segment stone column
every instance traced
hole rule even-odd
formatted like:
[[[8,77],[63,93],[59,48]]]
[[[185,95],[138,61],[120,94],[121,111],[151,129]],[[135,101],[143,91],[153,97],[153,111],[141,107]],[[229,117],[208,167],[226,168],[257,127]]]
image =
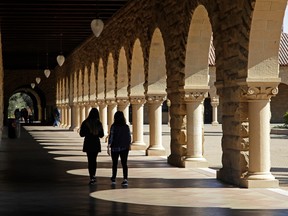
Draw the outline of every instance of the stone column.
[[[270,98],[278,93],[278,87],[253,86],[248,88],[246,95],[249,105],[249,166],[247,175],[241,183],[244,186],[250,188],[279,187],[279,183],[271,173],[270,171],[271,167],[270,150],[270,121],[271,117],[270,104]]]
[[[74,128],[78,131],[80,128],[82,122],[81,121],[81,106],[78,102],[76,105],[76,128]]]
[[[203,91],[204,92],[198,91],[185,91],[185,98],[187,118],[186,128],[187,132],[187,152],[186,157],[184,163],[185,167],[192,168],[203,168],[208,167],[208,161],[203,157],[204,129],[204,108],[203,103],[207,92]]]
[[[63,107],[63,114],[62,112],[63,118],[63,123],[62,124],[63,128],[66,128],[67,126],[67,104],[64,104]]]
[[[82,123],[86,118],[86,104],[84,103],[83,102],[80,106],[80,126]]]
[[[107,110],[108,112],[107,111],[108,115],[108,134],[110,133],[110,129],[112,124],[113,124],[114,120],[114,115],[117,110],[117,104],[115,100],[106,100],[106,102],[108,106]]]
[[[212,110],[213,108],[212,113],[212,119],[213,117],[212,125],[215,126],[219,125],[218,118],[218,111],[217,113],[218,109],[217,111],[219,104],[219,98],[217,97],[213,97],[211,102]]]
[[[71,126],[70,130],[76,131],[78,129],[77,126],[78,112],[77,113],[78,109],[78,106],[75,102],[72,106],[71,111]]]
[[[67,110],[66,114],[67,118],[65,119],[67,119],[67,123],[66,128],[70,128],[71,126],[71,108],[67,103]]]
[[[99,109],[100,121],[102,122],[104,133],[104,134],[106,137],[108,133],[107,120],[107,105],[105,101],[106,100],[98,100],[97,103],[99,107]]]
[[[162,104],[165,99],[165,95],[147,95],[147,99],[149,112],[149,125],[150,139],[150,143],[148,148],[146,151],[146,155],[151,156],[165,156],[166,154],[165,148],[163,147],[162,142]]]
[[[122,111],[126,120],[126,122],[129,126],[130,123],[129,118],[129,99],[128,97],[126,98],[117,98],[117,102],[118,108],[116,108],[120,111]]]
[[[143,121],[144,117],[143,112],[143,106],[146,100],[145,100],[144,96],[130,96],[130,102],[132,105],[132,134],[133,134],[132,138],[132,142],[131,149],[134,150],[145,150],[146,148],[146,144],[144,143],[143,134]]]

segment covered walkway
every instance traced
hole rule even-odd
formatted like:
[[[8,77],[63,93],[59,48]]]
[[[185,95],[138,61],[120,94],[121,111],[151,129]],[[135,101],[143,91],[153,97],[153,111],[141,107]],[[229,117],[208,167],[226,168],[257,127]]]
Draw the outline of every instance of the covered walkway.
[[[208,162],[210,168],[198,169],[173,167],[168,164],[166,156],[145,156],[145,150],[133,150],[129,157],[129,185],[127,189],[120,186],[122,174],[120,169],[118,173],[119,178],[115,188],[111,188],[110,181],[111,166],[110,159],[106,153],[106,147],[104,141],[102,152],[98,159],[97,184],[93,186],[88,186],[88,176],[86,168],[86,158],[82,151],[82,138],[75,132],[60,128],[36,126],[26,126],[22,130],[21,139],[13,139],[3,138],[0,147],[0,215],[114,215],[245,215],[288,215],[288,170],[287,166],[288,160],[287,135],[271,135],[271,151],[272,173],[279,181],[280,189],[244,189],[224,184],[216,180],[216,169],[221,168],[221,139],[222,135],[220,126],[214,127],[205,124],[205,143],[204,155]],[[169,151],[170,134],[166,124],[163,128],[163,146]],[[144,141],[149,144],[148,127],[144,125]]]

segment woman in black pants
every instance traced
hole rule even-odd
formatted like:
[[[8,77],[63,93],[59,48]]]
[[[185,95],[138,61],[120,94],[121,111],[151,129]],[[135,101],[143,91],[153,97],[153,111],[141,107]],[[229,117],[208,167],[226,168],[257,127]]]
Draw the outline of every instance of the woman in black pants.
[[[101,152],[101,147],[100,140],[104,135],[103,127],[102,124],[99,119],[99,113],[97,109],[96,108],[92,108],[87,118],[82,122],[80,130],[80,137],[84,137],[83,152],[86,152],[88,161],[88,168],[89,172],[90,180],[89,184],[91,185],[95,184],[96,180],[97,158],[99,152]]]
[[[110,156],[110,147],[111,149],[111,155],[113,163],[112,170],[112,174],[111,181],[113,185],[116,184],[117,168],[119,155],[120,157],[123,170],[123,177],[124,179],[122,183],[122,186],[127,186],[128,184],[128,171],[127,160],[131,142],[131,135],[129,127],[126,123],[126,121],[123,112],[119,111],[117,111],[114,116],[114,122],[111,127],[110,130],[109,138],[108,143],[108,153]]]

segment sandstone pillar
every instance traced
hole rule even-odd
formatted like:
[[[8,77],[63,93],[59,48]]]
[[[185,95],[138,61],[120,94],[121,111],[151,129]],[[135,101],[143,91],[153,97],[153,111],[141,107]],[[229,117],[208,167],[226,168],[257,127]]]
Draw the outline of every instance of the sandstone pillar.
[[[203,156],[204,130],[204,108],[203,104],[205,97],[205,92],[187,92],[186,90],[185,95],[186,108],[187,118],[187,123],[186,127],[187,133],[187,152],[186,157],[184,163],[185,167],[192,168],[199,168],[208,167],[208,163]]]
[[[106,100],[106,102],[108,106],[107,110],[108,118],[108,134],[110,133],[110,129],[114,121],[114,115],[117,110],[117,105],[116,101],[112,100]]]
[[[165,156],[166,154],[165,148],[163,147],[162,142],[162,104],[166,96],[162,95],[148,95],[147,97],[149,113],[149,125],[150,139],[150,143],[148,148],[146,151],[146,155],[151,156]]]
[[[107,126],[107,105],[105,101],[106,100],[98,100],[97,103],[99,107],[99,109],[100,121],[102,122],[104,133],[104,134],[106,137],[108,133]]]
[[[136,150],[145,150],[146,148],[146,144],[144,143],[143,134],[143,121],[144,117],[143,112],[143,106],[145,102],[145,98],[140,96],[139,97],[133,96],[134,97],[130,97],[130,102],[132,105],[132,131],[133,135],[132,138],[132,142],[131,149]]]
[[[126,98],[117,98],[117,102],[118,108],[116,108],[120,111],[122,111],[126,120],[126,122],[129,126],[130,125],[129,116],[129,99],[128,97]]]
[[[270,120],[271,116],[270,105],[270,98],[278,93],[278,89],[275,87],[268,87],[262,86],[260,87],[249,87],[246,95],[248,99],[249,107],[249,114],[248,112],[249,120],[249,166],[248,173],[241,183],[246,187],[251,188],[258,187],[256,188],[269,187],[279,187],[278,179],[277,181],[270,171],[271,167],[270,150]]]
[[[86,104],[84,103],[80,105],[80,126],[82,123],[86,118]]]
[[[212,125],[215,126],[219,125],[218,118],[218,110],[219,102],[219,98],[213,97],[211,102],[212,110]]]
[[[70,128],[71,126],[71,108],[67,103],[67,107],[66,112],[67,110],[66,115],[67,123],[66,128]]]

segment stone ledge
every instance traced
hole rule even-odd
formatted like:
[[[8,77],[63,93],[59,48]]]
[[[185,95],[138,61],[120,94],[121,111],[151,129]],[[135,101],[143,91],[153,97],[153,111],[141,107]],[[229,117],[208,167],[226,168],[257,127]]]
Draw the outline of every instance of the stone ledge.
[[[288,129],[280,128],[271,128],[271,130],[270,134],[275,134],[284,135],[288,135]]]

